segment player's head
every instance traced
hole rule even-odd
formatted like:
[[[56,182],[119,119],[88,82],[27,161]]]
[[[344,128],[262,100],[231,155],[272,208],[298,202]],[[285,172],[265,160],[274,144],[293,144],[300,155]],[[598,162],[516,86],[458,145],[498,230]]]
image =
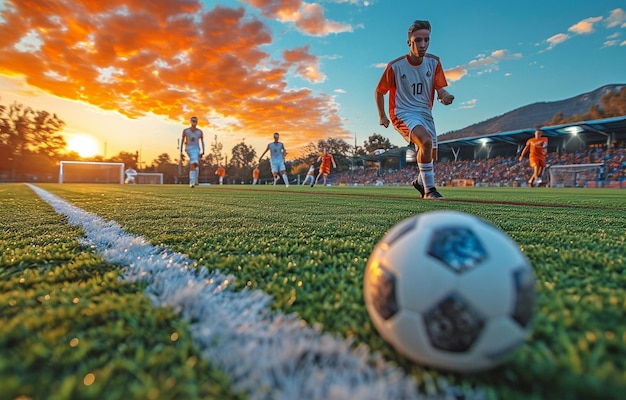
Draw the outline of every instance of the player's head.
[[[429,21],[425,20],[415,20],[408,29],[408,38],[410,41],[413,32],[424,29],[431,31],[431,25]]]
[[[198,119],[197,116],[192,116],[190,119],[191,124],[194,125],[192,124],[196,124],[198,123]]]
[[[277,140],[279,139],[279,134],[280,133],[276,132],[273,134],[274,139]]]
[[[410,54],[417,57],[424,57],[428,48],[430,40],[431,25],[429,21],[419,20],[415,20],[408,29],[408,36],[407,43],[410,48]]]

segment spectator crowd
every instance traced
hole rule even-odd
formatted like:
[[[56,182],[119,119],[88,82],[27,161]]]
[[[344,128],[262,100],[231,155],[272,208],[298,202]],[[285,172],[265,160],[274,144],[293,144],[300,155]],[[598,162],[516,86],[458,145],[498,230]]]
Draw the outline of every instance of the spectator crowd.
[[[459,179],[466,180],[472,180],[477,185],[492,185],[513,186],[520,185],[528,180],[531,170],[527,159],[521,162],[515,157],[496,157],[488,159],[478,160],[448,161],[435,163],[435,171],[436,185],[441,186],[451,185],[453,180]],[[608,149],[589,149],[585,151],[568,153],[548,153],[546,172],[543,173],[546,180],[550,165],[586,164],[604,163],[603,173],[597,180],[610,181],[626,181],[626,147]],[[382,170],[376,166],[370,167],[361,167],[356,170],[337,173],[330,176],[333,185],[343,184],[348,185],[407,185],[415,178],[417,171],[415,164],[411,164],[400,170]]]

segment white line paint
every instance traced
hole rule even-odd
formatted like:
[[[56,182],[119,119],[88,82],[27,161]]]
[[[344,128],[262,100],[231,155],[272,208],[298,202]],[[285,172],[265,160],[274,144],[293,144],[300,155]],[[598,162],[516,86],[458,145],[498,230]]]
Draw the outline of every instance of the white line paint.
[[[28,186],[60,214],[67,216],[69,224],[81,227],[87,237],[79,239],[85,246],[92,247],[108,263],[120,265],[124,268],[123,278],[129,282],[146,282],[145,293],[156,307],[170,307],[190,323],[191,335],[204,357],[232,378],[234,392],[246,392],[250,399],[320,399],[455,399],[463,391],[448,384],[442,378],[436,384],[444,388],[444,394],[434,394],[435,382],[427,382],[429,395],[418,393],[415,381],[400,369],[384,361],[380,356],[371,353],[366,346],[355,346],[351,341],[322,332],[318,327],[310,327],[296,315],[288,315],[270,310],[271,297],[260,290],[245,290],[238,292],[229,289],[235,276],[222,274],[219,270],[210,271],[203,267],[197,268],[195,261],[163,247],[154,246],[143,238],[126,233],[115,221],[107,221],[70,204],[57,196],[33,185]],[[485,394],[480,391],[464,390],[464,399],[483,399]]]

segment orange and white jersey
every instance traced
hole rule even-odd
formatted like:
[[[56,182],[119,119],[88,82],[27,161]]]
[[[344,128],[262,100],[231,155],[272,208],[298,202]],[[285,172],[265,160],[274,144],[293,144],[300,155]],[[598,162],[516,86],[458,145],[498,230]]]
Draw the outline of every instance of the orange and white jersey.
[[[426,54],[420,66],[411,64],[407,55],[397,58],[388,64],[375,90],[384,95],[390,92],[389,103],[389,111],[392,123],[396,120],[396,116],[405,112],[419,112],[430,114],[434,103],[435,91],[447,86],[447,82],[442,66],[438,57],[431,54]]]

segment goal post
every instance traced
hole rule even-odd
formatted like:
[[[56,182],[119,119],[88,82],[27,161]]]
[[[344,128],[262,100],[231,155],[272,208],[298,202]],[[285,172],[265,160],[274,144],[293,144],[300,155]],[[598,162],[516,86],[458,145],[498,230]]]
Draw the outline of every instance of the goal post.
[[[548,170],[551,187],[587,187],[591,181],[592,182],[600,180],[604,167],[604,163],[591,163],[587,164],[549,165]]]
[[[155,173],[137,172],[135,176],[135,182],[133,183],[140,184],[163,184],[163,173]]]
[[[59,183],[93,183],[116,184],[124,184],[124,163],[114,162],[98,162],[76,161],[60,161],[59,168]]]

